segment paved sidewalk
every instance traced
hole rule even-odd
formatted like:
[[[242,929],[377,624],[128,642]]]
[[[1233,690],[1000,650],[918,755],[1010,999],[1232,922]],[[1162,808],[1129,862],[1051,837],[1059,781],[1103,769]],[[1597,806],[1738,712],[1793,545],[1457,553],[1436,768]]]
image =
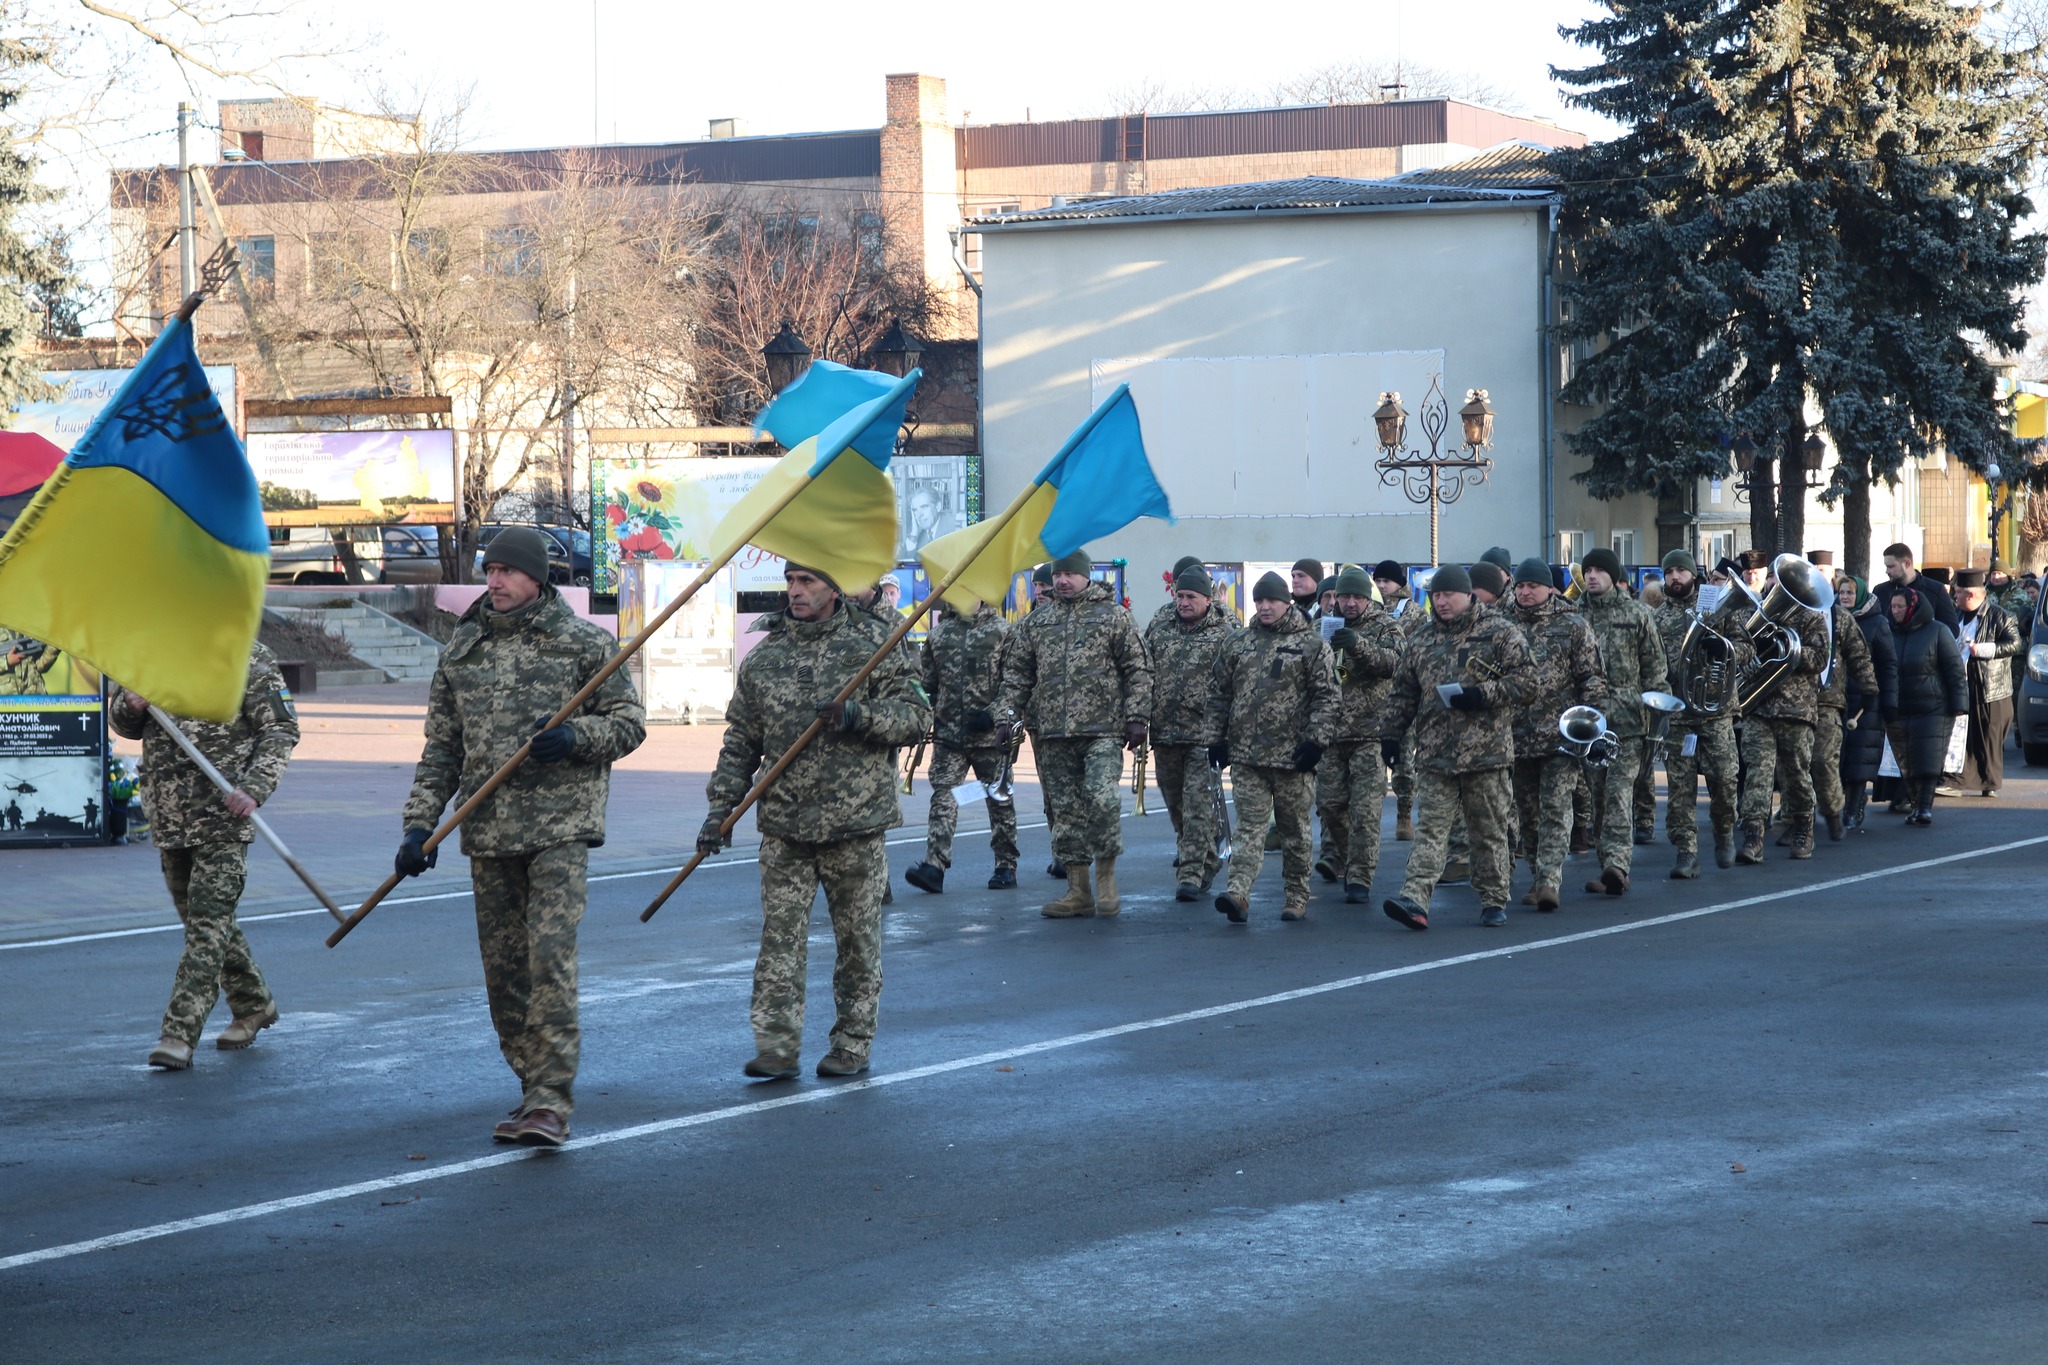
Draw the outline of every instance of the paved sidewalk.
[[[399,815],[422,743],[427,683],[326,690],[298,700],[303,737],[281,787],[261,813],[345,911],[352,908],[388,874],[401,832]],[[0,941],[176,922],[152,846],[0,851]],[[681,866],[706,813],[705,784],[723,738],[723,726],[652,725],[642,747],[614,768],[605,846],[592,852],[592,874]],[[275,854],[260,842],[251,848],[244,913],[312,907],[317,903]],[[980,800],[963,799],[957,858],[969,872],[986,866],[986,810]],[[466,887],[466,867],[451,837],[440,865],[400,895]],[[1015,781],[1020,823],[1041,823],[1043,809],[1027,744]],[[915,793],[903,799],[906,837],[922,832],[930,792],[921,767]],[[1043,830],[1024,832],[1025,868],[1041,867],[1048,848]],[[750,814],[735,832],[735,848],[742,852],[759,842]],[[907,845],[890,850],[896,881],[916,852]],[[116,753],[139,754],[140,745],[117,741]]]

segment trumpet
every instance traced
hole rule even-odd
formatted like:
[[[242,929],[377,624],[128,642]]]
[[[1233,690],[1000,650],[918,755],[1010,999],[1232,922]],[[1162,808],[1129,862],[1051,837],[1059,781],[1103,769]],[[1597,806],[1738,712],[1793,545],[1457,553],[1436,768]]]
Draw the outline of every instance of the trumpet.
[[[1606,768],[1619,756],[1619,741],[1609,728],[1605,715],[1596,708],[1585,705],[1576,705],[1565,710],[1559,718],[1558,730],[1564,742],[1558,752],[1578,759],[1589,767]]]
[[[901,792],[905,795],[913,794],[914,786],[914,775],[923,760],[932,737],[932,732],[928,730],[912,749],[904,768]]]
[[[1652,765],[1664,759],[1671,726],[1678,715],[1686,709],[1686,703],[1681,697],[1669,692],[1652,690],[1642,693],[1643,704],[1652,715],[1649,737]]]
[[[1229,807],[1223,792],[1222,779],[1223,773],[1220,767],[1212,763],[1210,767],[1212,775],[1212,792],[1214,804],[1215,839],[1214,844],[1215,854],[1219,861],[1229,859],[1234,851]]]
[[[1021,751],[1024,733],[1021,726],[1015,726],[1011,739],[1005,750],[995,781],[983,784],[986,800],[998,804],[1011,804],[1014,798],[1013,787],[1014,768]]]
[[[1149,753],[1149,744],[1140,744],[1134,752],[1132,787],[1135,796],[1134,815],[1141,817],[1149,815],[1145,804],[1146,791],[1146,776]]]

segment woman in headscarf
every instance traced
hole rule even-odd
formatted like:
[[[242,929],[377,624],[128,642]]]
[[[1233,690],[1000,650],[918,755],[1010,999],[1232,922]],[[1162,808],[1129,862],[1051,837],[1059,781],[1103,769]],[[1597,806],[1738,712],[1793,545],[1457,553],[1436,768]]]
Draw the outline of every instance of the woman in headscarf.
[[[1896,754],[1912,806],[1907,824],[1931,826],[1935,789],[1941,778],[1955,718],[1968,713],[1968,692],[1960,653],[1953,633],[1938,624],[1928,594],[1936,585],[1901,586],[1889,600],[1897,657],[1899,711],[1906,737],[1905,752]]]

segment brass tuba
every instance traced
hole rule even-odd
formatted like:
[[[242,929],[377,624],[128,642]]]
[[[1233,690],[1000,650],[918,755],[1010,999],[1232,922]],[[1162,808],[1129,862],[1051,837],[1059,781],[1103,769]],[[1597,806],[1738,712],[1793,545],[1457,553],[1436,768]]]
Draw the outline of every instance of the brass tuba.
[[[1772,561],[1773,587],[1761,602],[1743,588],[1753,607],[1738,625],[1753,647],[1754,657],[1738,667],[1735,690],[1735,705],[1743,708],[1767,695],[1797,668],[1803,644],[1799,633],[1787,623],[1802,609],[1819,613],[1826,624],[1832,652],[1832,611],[1835,595],[1831,584],[1809,562],[1789,551]]]
[[[1734,703],[1737,665],[1737,653],[1734,642],[1711,625],[1706,614],[1696,610],[1681,644],[1675,687],[1687,710],[1700,717],[1715,717],[1726,713]]]

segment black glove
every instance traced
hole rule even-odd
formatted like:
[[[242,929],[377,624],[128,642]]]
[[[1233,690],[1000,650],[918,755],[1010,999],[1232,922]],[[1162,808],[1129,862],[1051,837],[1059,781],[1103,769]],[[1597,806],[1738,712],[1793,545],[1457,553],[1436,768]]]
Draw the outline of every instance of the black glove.
[[[977,734],[988,733],[996,728],[994,718],[987,709],[969,711],[966,717],[966,731]]]
[[[707,817],[697,837],[696,848],[700,854],[708,857],[717,853],[726,845],[721,832],[723,817],[716,815],[712,815]]]
[[[422,828],[408,829],[395,858],[395,871],[402,877],[414,877],[435,866],[438,859],[438,848],[428,851],[423,847],[431,834],[430,830]]]
[[[1124,741],[1127,748],[1134,749],[1144,745],[1147,740],[1147,726],[1144,721],[1133,720],[1126,723],[1124,731]]]
[[[1210,744],[1206,749],[1207,757],[1211,765],[1219,769],[1228,767],[1230,760],[1228,745],[1224,743]]]
[[[1391,768],[1399,768],[1402,755],[1402,745],[1400,739],[1383,737],[1380,741],[1380,750],[1384,766]]]
[[[1312,740],[1304,740],[1294,748],[1292,756],[1292,765],[1295,771],[1303,773],[1313,771],[1324,751],[1324,746]]]
[[[553,763],[562,761],[574,755],[576,741],[575,733],[567,723],[547,729],[547,719],[536,721],[536,732],[529,744],[529,754],[536,762]]]
[[[1358,645],[1360,638],[1356,631],[1348,626],[1333,632],[1329,642],[1332,648],[1339,652],[1348,652]]]
[[[858,727],[860,715],[860,705],[852,699],[842,702],[835,699],[817,703],[816,714],[841,731],[851,732]]]
[[[1448,704],[1451,709],[1461,711],[1478,711],[1488,709],[1488,704],[1484,698],[1475,688],[1466,687],[1450,699]]]
[[[1012,722],[1002,721],[994,724],[992,736],[997,745],[1005,747],[1009,746],[1015,737],[1017,728]]]

